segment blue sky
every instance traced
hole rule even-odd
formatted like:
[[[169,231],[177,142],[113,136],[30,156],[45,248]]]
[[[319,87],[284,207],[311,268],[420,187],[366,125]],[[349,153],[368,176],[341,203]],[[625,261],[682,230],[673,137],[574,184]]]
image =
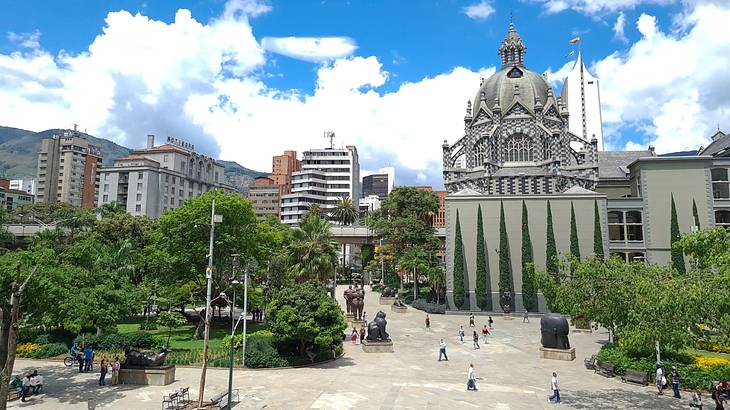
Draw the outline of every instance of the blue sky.
[[[270,170],[270,156],[289,148],[301,150],[324,145],[321,132],[333,128],[342,144],[357,143],[365,172],[391,163],[398,168],[397,183],[440,185],[440,142],[459,138],[464,106],[477,90],[479,76],[487,76],[498,62],[496,51],[506,31],[511,14],[528,48],[527,67],[539,73],[548,71],[557,86],[570,67],[568,40],[579,34],[585,61],[601,81],[605,127],[611,149],[638,148],[652,143],[665,152],[699,146],[727,116],[728,86],[706,88],[710,77],[717,78],[707,67],[689,63],[680,55],[703,46],[713,50],[711,70],[728,67],[729,46],[714,37],[724,31],[709,19],[730,16],[730,3],[717,0],[650,0],[376,1],[118,1],[0,1],[0,111],[0,124],[36,130],[79,124],[93,134],[138,147],[148,131],[192,140],[207,153],[264,171]]]

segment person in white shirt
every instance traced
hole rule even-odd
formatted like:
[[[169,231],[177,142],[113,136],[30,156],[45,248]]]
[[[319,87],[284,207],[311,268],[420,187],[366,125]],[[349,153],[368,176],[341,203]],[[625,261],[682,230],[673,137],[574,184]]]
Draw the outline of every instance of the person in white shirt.
[[[556,404],[561,402],[557,380],[557,373],[553,371],[551,379],[551,385],[552,395],[548,398],[548,402],[555,400]]]
[[[464,340],[465,332],[462,325],[461,327],[460,325],[459,334],[460,343],[463,344],[464,344]]]
[[[440,339],[439,350],[439,354],[438,361],[440,361],[442,360],[442,356],[444,357],[446,361],[448,361],[448,357],[446,354],[446,344],[443,338]]]
[[[473,364],[470,364],[470,366],[468,370],[467,385],[467,391],[471,390],[476,391],[478,390],[476,386],[475,380],[474,369]]]
[[[656,370],[656,374],[655,381],[658,392],[657,394],[659,395],[663,395],[663,390],[665,382],[665,380],[664,371],[661,365],[662,364],[657,363]]]
[[[43,386],[43,378],[42,376],[38,375],[37,371],[33,371],[35,372],[31,375],[30,382],[30,386],[32,394],[35,394],[39,393]]]

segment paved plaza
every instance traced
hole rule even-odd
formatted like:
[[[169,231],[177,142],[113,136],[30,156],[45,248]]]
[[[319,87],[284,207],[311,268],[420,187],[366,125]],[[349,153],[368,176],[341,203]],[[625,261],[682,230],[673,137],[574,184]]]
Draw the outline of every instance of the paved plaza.
[[[276,409],[449,409],[479,408],[500,410],[545,409],[556,405],[547,403],[551,372],[557,371],[563,403],[558,407],[577,409],[687,409],[688,398],[677,400],[667,396],[657,397],[653,388],[621,383],[619,378],[607,379],[584,369],[583,358],[597,352],[606,337],[604,332],[571,334],[571,343],[576,349],[576,361],[568,362],[539,359],[539,318],[533,316],[530,323],[522,323],[521,317],[508,320],[495,316],[494,336],[478,350],[473,349],[466,315],[432,315],[431,330],[425,330],[424,313],[410,308],[406,314],[390,313],[390,306],[378,306],[378,294],[367,292],[365,309],[371,319],[380,308],[387,313],[387,329],[394,342],[395,353],[367,354],[348,340],[345,344],[345,355],[338,360],[315,367],[273,370],[235,370],[234,388],[240,389],[241,402],[235,408]],[[164,387],[142,386],[96,386],[98,374],[79,374],[57,362],[16,360],[16,374],[37,368],[45,377],[44,395],[32,396],[27,403],[11,402],[9,408],[66,409],[87,409],[89,399],[94,401],[98,407],[118,409],[160,409],[163,394],[190,385],[191,396],[196,398],[200,368],[177,367],[176,383]],[[227,389],[227,369],[209,369],[206,387],[206,398]],[[478,392],[466,391],[467,367],[474,363]],[[446,339],[449,361],[437,362],[439,339]],[[458,327],[462,324],[468,333],[463,346],[458,339]],[[477,316],[477,331],[486,322],[487,316]],[[340,300],[344,288],[340,287],[337,294]]]

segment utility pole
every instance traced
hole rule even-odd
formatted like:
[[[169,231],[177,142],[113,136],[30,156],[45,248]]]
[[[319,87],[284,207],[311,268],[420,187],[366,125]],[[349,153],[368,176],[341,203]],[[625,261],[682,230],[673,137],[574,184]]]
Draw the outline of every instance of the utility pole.
[[[384,261],[382,243],[382,238],[379,238],[379,249],[380,253],[381,269],[381,283],[384,283]]]
[[[198,406],[203,407],[205,383],[208,360],[209,339],[210,321],[211,313],[210,315],[212,284],[213,254],[214,246],[215,222],[222,222],[222,215],[215,215],[215,199],[212,199],[209,244],[208,265],[206,271],[207,287],[206,300],[204,337],[203,360],[201,376],[199,388],[199,395]]]

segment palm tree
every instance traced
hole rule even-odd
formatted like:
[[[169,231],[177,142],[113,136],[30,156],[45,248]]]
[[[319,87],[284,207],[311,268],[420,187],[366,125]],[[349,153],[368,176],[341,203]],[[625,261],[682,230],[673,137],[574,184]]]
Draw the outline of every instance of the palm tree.
[[[113,202],[106,203],[97,208],[102,218],[116,213],[122,213],[126,212],[126,208],[116,201],[111,201]]]
[[[335,208],[332,210],[331,215],[332,219],[336,221],[341,225],[352,225],[357,219],[357,210],[350,197],[342,197],[338,202]]]
[[[319,205],[315,203],[311,203],[308,208],[307,212],[306,213],[302,219],[305,219],[309,217],[317,217],[321,218],[325,215],[323,211]]]
[[[324,282],[333,271],[337,260],[337,245],[333,238],[328,220],[320,217],[310,216],[301,221],[300,227],[294,229],[292,234],[293,240],[287,248],[287,256],[289,260],[289,272],[299,281],[303,282],[310,279],[318,279]]]

